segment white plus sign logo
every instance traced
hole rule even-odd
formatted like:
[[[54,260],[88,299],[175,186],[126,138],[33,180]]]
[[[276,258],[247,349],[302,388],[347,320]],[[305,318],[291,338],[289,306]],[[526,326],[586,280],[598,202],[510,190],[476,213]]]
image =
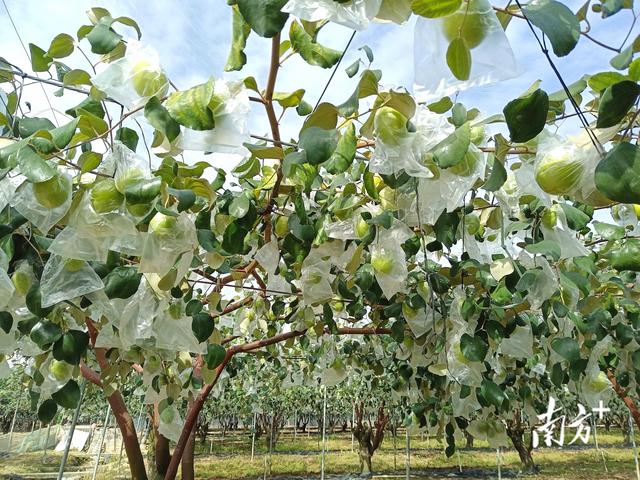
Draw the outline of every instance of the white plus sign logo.
[[[592,411],[593,413],[598,415],[599,420],[602,420],[604,413],[610,412],[610,408],[604,407],[602,399],[601,401],[600,399],[598,407],[593,408]]]

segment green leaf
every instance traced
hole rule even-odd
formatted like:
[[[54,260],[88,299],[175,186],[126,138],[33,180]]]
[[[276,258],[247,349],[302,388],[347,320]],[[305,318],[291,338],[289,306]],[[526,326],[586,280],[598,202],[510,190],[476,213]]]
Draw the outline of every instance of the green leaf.
[[[74,48],[74,39],[69,34],[62,33],[54,37],[47,52],[47,55],[52,58],[63,58],[69,56],[73,52]]]
[[[210,337],[214,330],[215,325],[212,317],[208,314],[204,312],[200,312],[192,317],[192,325],[191,323],[192,330],[196,338],[200,343],[206,341]]]
[[[281,12],[281,10],[287,2],[287,0],[237,0],[237,6],[244,19],[259,36],[271,38],[278,34],[284,26],[288,18],[288,14]]]
[[[548,37],[552,45],[554,53],[559,57],[565,56],[574,49],[580,37],[580,24],[577,18],[568,7],[555,0],[533,0],[521,8],[526,17]]]
[[[64,361],[72,365],[78,365],[86,351],[89,343],[89,335],[85,332],[78,330],[70,330],[54,343],[52,352],[53,356],[56,360]]]
[[[541,254],[552,258],[557,261],[560,257],[561,253],[560,245],[556,242],[551,240],[543,240],[533,244],[528,244],[525,248],[526,251],[533,254]]]
[[[64,408],[71,409],[76,408],[80,400],[81,394],[79,386],[75,380],[69,380],[61,389],[56,392],[52,393],[51,398],[59,405]]]
[[[551,346],[554,351],[570,362],[574,362],[580,360],[581,357],[580,352],[580,348],[576,340],[572,338],[556,338],[551,342]]]
[[[48,71],[52,58],[47,55],[45,51],[36,45],[29,42],[30,55],[32,68],[34,72],[44,72]]]
[[[39,407],[37,413],[38,419],[45,425],[49,424],[55,417],[57,412],[58,407],[56,402],[52,399],[46,399]]]
[[[229,206],[229,214],[238,219],[244,217],[248,213],[251,203],[249,197],[243,193],[236,197],[235,197]]]
[[[596,167],[595,174],[595,183],[598,190],[607,198],[614,201],[633,204],[640,203],[640,148],[636,145],[624,142],[615,146]]]
[[[55,126],[49,119],[41,117],[24,117],[19,120],[18,132],[21,138],[26,138],[31,136],[35,133],[40,130],[50,130],[55,128]]]
[[[586,227],[591,220],[591,216],[588,215],[582,211],[577,208],[565,203],[561,203],[561,207],[566,217],[567,223],[570,229],[578,231]]]
[[[43,350],[48,348],[62,336],[62,331],[59,325],[47,320],[42,320],[33,327],[30,333],[31,340]]]
[[[494,159],[491,172],[489,177],[482,187],[485,190],[492,192],[499,190],[505,182],[507,178],[507,173],[503,164],[501,161],[494,157]]]
[[[70,122],[60,127],[55,128],[50,131],[52,137],[52,141],[55,147],[60,150],[66,147],[70,142],[75,134],[79,119],[76,118]]]
[[[273,95],[273,100],[280,104],[284,108],[289,108],[298,106],[302,100],[305,93],[305,89],[299,89],[291,93],[275,92]]]
[[[218,107],[214,95],[214,85],[213,78],[207,82],[196,86],[184,91],[173,92],[168,98],[166,102],[166,108],[173,119],[179,124],[195,130],[212,130],[215,126],[214,112],[211,107]]]
[[[460,342],[460,349],[465,358],[471,361],[480,362],[484,360],[488,350],[488,345],[482,337],[478,336],[472,336],[465,333],[462,336]]]
[[[628,80],[624,80],[607,88],[602,95],[598,110],[598,117],[596,125],[597,128],[607,128],[617,125],[625,117],[627,113],[634,104],[640,94],[640,86],[635,82]]]
[[[338,109],[332,104],[324,102],[319,105],[304,122],[302,130],[312,127],[319,127],[325,129],[332,129],[336,127],[337,123]]]
[[[322,163],[329,159],[337,148],[339,139],[339,131],[335,129],[328,130],[317,127],[312,127],[302,131],[299,140],[299,147],[305,151],[307,162],[313,165],[317,165]]]
[[[117,267],[110,272],[103,280],[105,286],[104,291],[109,299],[116,298],[121,298],[125,299],[130,297],[135,294],[138,289],[142,276],[135,267]]]
[[[635,51],[634,42],[624,49],[617,55],[612,58],[609,63],[614,68],[618,70],[623,70],[629,67],[633,59],[633,55]]]
[[[329,173],[336,174],[345,172],[352,164],[356,154],[357,139],[354,124],[351,122],[338,142],[337,147],[334,152],[324,166]]]
[[[231,48],[224,69],[226,71],[239,71],[246,64],[247,58],[244,52],[246,45],[247,39],[250,35],[251,29],[250,25],[245,21],[236,4],[232,9],[233,13],[232,20],[232,39]]]
[[[453,75],[459,80],[464,81],[468,80],[470,76],[472,60],[470,50],[464,39],[460,37],[456,37],[451,42],[448,47],[446,54],[446,61]]]
[[[29,146],[24,146],[17,153],[17,159],[21,171],[30,182],[35,183],[40,183],[48,180],[54,177],[57,173],[57,169],[51,163],[46,161],[42,158]]]
[[[355,60],[350,66],[345,69],[345,73],[346,72],[348,77],[351,78],[356,75],[359,70],[360,66],[360,60]]]
[[[460,127],[434,148],[433,154],[435,162],[442,168],[448,168],[457,165],[462,162],[469,150],[471,134],[470,124],[467,122]]]
[[[159,195],[162,181],[160,177],[152,177],[154,178],[140,180],[127,184],[124,194],[127,203],[136,205],[137,204],[145,204],[149,203]]]
[[[102,161],[103,155],[99,153],[91,151],[87,151],[82,153],[78,159],[78,165],[80,166],[83,173],[89,172],[95,169],[100,165]]]
[[[611,71],[606,72],[602,72],[592,75],[588,78],[587,82],[590,88],[599,93],[614,84],[627,80],[627,77],[620,73]]]
[[[126,127],[122,127],[116,131],[115,139],[121,142],[128,148],[132,151],[135,152],[137,148],[139,137],[136,131],[130,128]]]
[[[502,404],[507,398],[505,394],[500,387],[491,380],[483,379],[481,385],[481,395],[488,403],[493,405],[497,408],[501,408]]]
[[[243,253],[245,249],[244,242],[245,238],[249,232],[236,221],[228,225],[223,235],[222,248],[227,252],[231,254],[239,254]]]
[[[598,221],[594,221],[593,224],[596,231],[603,239],[610,240],[615,240],[623,238],[625,234],[625,230],[622,226],[606,223]]]
[[[460,220],[459,215],[455,212],[448,212],[444,211],[439,217],[433,227],[437,240],[443,244],[450,248],[456,243],[456,234]]]
[[[169,142],[172,142],[177,138],[180,133],[180,125],[172,117],[169,112],[161,103],[157,97],[150,98],[145,106],[144,113],[145,117],[152,126],[166,137]],[[136,135],[136,145],[137,143],[137,133]],[[135,147],[131,150],[135,151]]]
[[[8,334],[10,331],[13,325],[13,318],[10,312],[2,311],[4,312],[0,312],[0,327],[4,332]]]
[[[298,53],[308,64],[325,68],[329,68],[336,64],[340,59],[342,55],[340,51],[334,50],[323,46],[313,41],[313,39],[299,23],[295,21],[291,25],[289,35],[291,43],[292,49]]]
[[[462,6],[462,0],[412,0],[411,5],[411,10],[416,14],[428,18],[437,18],[455,13]]]
[[[123,37],[121,36],[111,29],[111,25],[113,21],[110,17],[102,17],[98,23],[94,27],[86,36],[86,39],[91,43],[91,52],[98,54],[107,54],[114,50],[118,45]]]
[[[177,276],[177,269],[174,265],[158,282],[158,288],[163,291],[167,291],[171,290],[176,282]]]
[[[207,344],[207,352],[205,356],[206,363],[209,369],[214,369],[219,366],[223,362],[226,355],[226,350],[222,345],[214,344]]]
[[[32,285],[25,298],[25,302],[28,309],[31,313],[37,317],[42,318],[46,317],[53,310],[53,306],[44,308],[42,305],[42,300],[40,286],[37,282]]]
[[[181,189],[167,188],[167,193],[175,197],[178,201],[178,205],[177,209],[179,213],[180,212],[187,210],[195,204],[197,197],[196,193],[192,190],[188,189]]]
[[[508,103],[503,111],[507,124],[510,133],[510,137],[513,142],[524,143],[536,137],[544,129],[549,108],[549,99],[547,94],[543,90],[539,89],[526,96],[514,100]]]

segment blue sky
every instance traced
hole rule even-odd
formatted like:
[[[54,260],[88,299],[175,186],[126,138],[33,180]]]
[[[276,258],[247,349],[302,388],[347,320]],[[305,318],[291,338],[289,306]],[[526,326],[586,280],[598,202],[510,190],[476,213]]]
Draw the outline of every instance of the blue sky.
[[[224,0],[159,0],[152,2],[125,0],[98,1],[72,0],[57,2],[42,0],[5,0],[25,43],[32,42],[46,49],[50,41],[57,33],[65,32],[74,36],[78,27],[87,22],[85,11],[92,6],[105,6],[114,16],[125,15],[137,19],[143,32],[143,42],[150,44],[159,52],[163,66],[177,85],[184,89],[211,77],[222,77],[231,35],[230,9]],[[514,19],[507,30],[507,35],[516,54],[522,74],[515,79],[473,89],[462,93],[460,99],[468,106],[478,107],[488,115],[500,111],[506,102],[516,97],[538,79],[542,79],[542,88],[551,93],[561,88],[523,20]],[[374,67],[383,70],[383,83],[388,86],[403,86],[410,88],[413,83],[413,22],[405,25],[373,24],[367,31],[358,33],[342,65],[346,67],[361,54],[356,49],[366,43],[375,53]],[[567,57],[555,60],[569,84],[585,74],[611,69],[608,63],[613,54],[582,37],[575,51]],[[300,58],[294,57],[286,61],[279,77],[277,89],[283,91],[306,88],[308,101],[314,103],[330,75],[330,71],[308,66]],[[269,40],[252,35],[247,48],[248,64],[242,72],[231,74],[238,79],[252,74],[258,79],[259,85],[264,86],[268,67]],[[603,42],[618,45],[631,24],[631,12],[626,11],[604,21],[591,12],[592,35]],[[30,65],[4,10],[0,5],[0,55],[28,70]],[[350,95],[357,79],[349,79],[341,67],[325,99],[339,104]],[[342,51],[351,33],[350,29],[332,25],[321,33],[320,42]],[[294,111],[285,116],[284,136],[294,136],[300,124]],[[264,114],[252,120],[253,133],[266,133]],[[34,105],[43,105],[42,91],[34,87],[28,91]],[[63,105],[77,103],[77,97],[65,94],[65,98],[53,100]],[[565,0],[565,4],[575,12],[584,0]],[[70,63],[82,66],[83,59],[77,55]]]

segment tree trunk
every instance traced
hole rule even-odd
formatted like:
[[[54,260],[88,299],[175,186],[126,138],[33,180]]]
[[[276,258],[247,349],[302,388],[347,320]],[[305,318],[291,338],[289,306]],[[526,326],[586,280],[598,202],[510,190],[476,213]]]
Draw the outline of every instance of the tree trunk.
[[[363,475],[370,475],[372,472],[372,456],[369,452],[368,448],[361,445],[358,451],[359,458],[360,474]]]
[[[607,370],[607,376],[611,383],[614,390],[620,399],[622,400],[629,410],[631,415],[637,426],[640,430],[640,411],[636,405],[633,399],[628,395],[626,390],[618,384],[616,377],[612,370]]]
[[[195,451],[196,429],[195,424],[188,438],[184,451],[181,463],[181,480],[195,480],[194,459]],[[189,404],[189,409],[191,409],[193,403],[190,399]]]
[[[117,391],[107,398],[112,410],[115,418],[122,435],[124,447],[130,468],[131,476],[132,480],[147,480],[146,470],[144,460],[138,440],[133,420],[127,409],[123,399],[119,391]]]
[[[466,448],[470,449],[473,448],[474,444],[474,438],[467,430],[463,430],[466,441]]]
[[[506,432],[519,456],[521,463],[523,472],[534,473],[538,472],[538,467],[536,466],[532,456],[532,447],[526,445],[524,439],[524,434],[525,430],[524,426],[520,421],[520,412],[515,413],[516,420],[507,420],[507,425]]]
[[[157,474],[164,477],[171,459],[169,442],[168,439],[161,434],[158,429],[160,420],[159,415],[158,405],[156,402],[154,406],[153,429],[155,441],[155,466]]]

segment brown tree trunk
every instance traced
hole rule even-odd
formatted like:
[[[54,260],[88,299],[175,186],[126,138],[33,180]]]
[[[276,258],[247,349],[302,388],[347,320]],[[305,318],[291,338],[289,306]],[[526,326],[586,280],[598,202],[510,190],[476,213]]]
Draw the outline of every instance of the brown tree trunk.
[[[161,434],[158,429],[160,420],[159,419],[158,403],[154,403],[153,429],[155,440],[155,466],[157,474],[164,477],[171,459],[169,442],[168,439]]]
[[[360,475],[368,475],[372,473],[372,456],[369,452],[368,447],[361,445],[358,451],[359,459]]]
[[[611,370],[607,370],[607,376],[611,383],[614,390],[620,399],[622,400],[629,410],[634,421],[640,430],[640,411],[636,405],[633,399],[628,395],[626,390],[618,384],[615,374]]]
[[[532,447],[525,444],[524,437],[525,427],[520,421],[520,412],[515,413],[516,420],[507,420],[507,425],[506,432],[519,456],[521,463],[523,472],[534,473],[538,471],[538,467],[536,466],[532,456]]]
[[[473,448],[474,444],[474,438],[467,430],[463,430],[466,441],[466,448],[471,449],[469,448]]]
[[[124,447],[130,468],[131,476],[132,480],[147,480],[146,468],[132,417],[130,416],[120,392],[117,391],[107,398],[112,410],[115,418],[122,435]]]
[[[353,432],[354,436],[358,441],[359,447],[358,451],[360,466],[360,474],[372,474],[372,457],[375,452],[381,445],[384,435],[384,429],[389,421],[390,417],[384,413],[384,402],[379,409],[377,417],[373,425],[369,422],[364,421],[364,403],[355,406],[355,414],[356,422]]]
[[[194,425],[189,436],[182,458],[181,465],[181,480],[194,480],[195,478],[194,459],[195,451],[196,429]],[[188,408],[191,409],[193,405],[193,401],[190,399]]]

